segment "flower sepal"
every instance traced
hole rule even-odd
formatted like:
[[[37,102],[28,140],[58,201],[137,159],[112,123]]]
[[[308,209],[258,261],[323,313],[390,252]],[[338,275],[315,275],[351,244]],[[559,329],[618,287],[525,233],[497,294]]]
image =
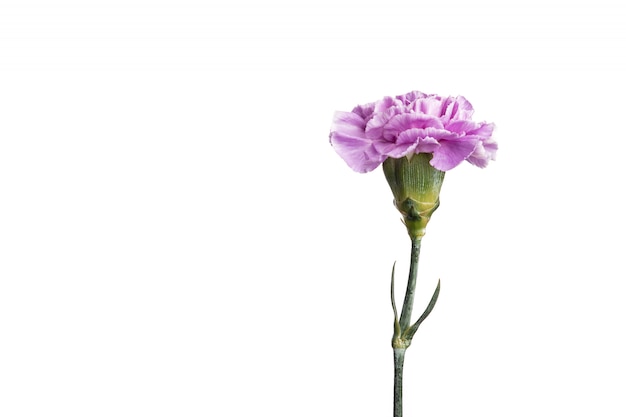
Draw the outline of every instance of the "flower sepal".
[[[403,216],[403,221],[411,238],[421,238],[425,233],[425,229],[433,213],[439,206],[439,196],[445,173],[429,165],[433,154],[422,153],[399,158],[387,158],[383,164],[384,173],[394,196],[394,204]]]

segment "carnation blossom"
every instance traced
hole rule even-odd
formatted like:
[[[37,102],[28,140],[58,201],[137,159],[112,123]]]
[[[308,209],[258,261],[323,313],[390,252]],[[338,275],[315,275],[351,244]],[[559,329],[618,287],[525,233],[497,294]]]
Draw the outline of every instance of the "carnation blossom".
[[[357,172],[368,172],[374,169],[388,158],[410,157],[415,154],[424,153],[432,154],[431,165],[440,171],[447,171],[457,166],[465,160],[479,167],[486,167],[489,161],[495,159],[497,144],[491,137],[494,127],[492,123],[471,121],[474,107],[462,96],[444,98],[433,94],[429,95],[416,91],[394,97],[386,97],[376,102],[357,106],[350,112],[339,111],[335,113],[330,135],[331,144],[348,165]]]

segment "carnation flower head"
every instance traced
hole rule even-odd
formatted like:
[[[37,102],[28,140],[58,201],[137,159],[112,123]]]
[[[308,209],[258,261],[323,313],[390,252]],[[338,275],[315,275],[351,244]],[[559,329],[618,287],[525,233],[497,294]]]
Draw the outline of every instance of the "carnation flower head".
[[[497,144],[491,137],[495,126],[491,123],[471,121],[474,107],[462,96],[444,98],[433,94],[428,95],[418,91],[414,91],[395,97],[386,97],[376,102],[357,106],[350,112],[339,111],[335,113],[330,135],[330,142],[337,152],[354,171],[361,172],[368,172],[376,168],[388,158],[400,158],[422,153],[433,154],[429,164],[441,171],[447,171],[457,166],[465,160],[476,166],[485,167],[489,161],[495,159]]]

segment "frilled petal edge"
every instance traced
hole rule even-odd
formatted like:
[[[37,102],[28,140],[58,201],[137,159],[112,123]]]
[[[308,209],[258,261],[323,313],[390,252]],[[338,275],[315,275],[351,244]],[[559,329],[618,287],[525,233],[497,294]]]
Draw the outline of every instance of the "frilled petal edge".
[[[333,147],[336,151],[348,165],[349,167],[358,172],[364,173],[371,171],[377,167],[383,162],[384,158],[375,148],[371,140],[364,138],[356,137],[337,132],[331,132],[330,141]]]
[[[442,171],[447,171],[457,166],[467,158],[474,150],[476,146],[477,140],[468,137],[464,137],[457,140],[447,140],[443,139],[439,141],[440,146],[433,151],[433,157],[431,161],[432,166]]]
[[[490,160],[494,160],[498,145],[491,137],[495,126],[490,123],[472,121],[473,107],[463,96],[446,97],[414,91],[401,96],[392,97],[388,96],[378,101],[355,107],[351,112],[335,112],[330,135],[330,142],[337,152],[354,171],[361,172],[368,172],[374,169],[388,157],[395,158],[422,153],[433,154],[430,165],[442,171],[450,170],[465,160],[480,167],[486,166]]]
[[[335,131],[354,136],[364,136],[365,121],[361,116],[353,112],[349,112],[337,111],[334,115],[331,127],[331,131],[335,132]]]

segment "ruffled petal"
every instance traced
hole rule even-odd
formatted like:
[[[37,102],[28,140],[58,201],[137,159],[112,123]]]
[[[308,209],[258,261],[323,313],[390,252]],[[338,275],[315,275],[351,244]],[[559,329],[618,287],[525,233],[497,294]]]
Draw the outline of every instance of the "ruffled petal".
[[[441,146],[437,140],[431,137],[426,137],[419,140],[414,153],[432,153]]]
[[[405,113],[403,114],[399,114],[391,118],[384,126],[382,135],[384,138],[389,140],[399,136],[399,134],[409,129],[414,129],[416,128],[421,129],[430,128],[443,129],[444,127],[440,119],[426,114],[412,113]]]
[[[395,143],[387,141],[374,141],[374,147],[376,151],[385,156],[395,158],[399,158],[405,156],[410,153],[414,152],[414,151],[418,143],[413,142],[399,143]]]
[[[415,145],[410,150],[415,153],[431,153],[440,146],[438,140],[428,135],[437,135],[437,132],[446,133],[445,131],[434,129],[420,129],[414,128],[401,132],[396,142],[396,146],[401,146],[407,144]]]
[[[403,107],[403,103],[399,100],[395,98],[387,96],[382,99],[378,101],[374,105],[374,113],[382,113],[393,107]]]
[[[352,112],[346,112],[336,111],[333,120],[331,127],[331,131],[341,132],[343,134],[365,138],[365,134],[364,130],[366,125],[364,119],[359,115]]]
[[[469,135],[473,135],[480,136],[484,138],[492,137],[491,136],[494,130],[495,126],[493,123],[489,123],[484,122],[480,123],[476,123],[478,127],[472,130],[468,130],[467,133]]]
[[[461,135],[465,135],[469,132],[472,132],[479,129],[480,125],[474,121],[468,120],[454,120],[449,123],[445,125],[446,130],[457,133]]]
[[[489,155],[486,151],[481,141],[479,141],[471,155],[467,157],[467,161],[476,166],[481,168],[485,168],[490,160]]]
[[[427,95],[419,91],[413,91],[406,94],[397,96],[395,97],[399,100],[405,105],[407,106],[412,103],[419,99],[427,97]]]
[[[330,137],[330,141],[333,147],[336,151],[353,170],[363,173],[371,171],[383,162],[384,158],[374,147],[372,141],[366,138],[352,136],[339,132],[331,132]]]
[[[357,106],[350,112],[337,112],[333,121],[330,138],[332,145],[350,167],[359,172],[368,172],[375,168],[388,157],[398,158],[413,153],[433,153],[431,163],[434,167],[444,171],[452,169],[464,160],[481,167],[487,166],[488,161],[495,159],[497,144],[491,137],[495,126],[491,123],[471,121],[474,107],[462,96],[444,98],[433,94],[428,95],[418,91],[413,91],[403,95],[392,97],[387,97],[375,102]]]
[[[367,172],[373,170],[382,162],[380,153],[377,152],[373,145],[371,140],[366,137],[364,130],[365,126],[365,122],[360,115],[352,112],[336,112],[332,123],[330,138],[330,142],[337,152],[352,169],[359,172]]]
[[[456,120],[470,120],[473,113],[473,107],[463,96],[459,96],[455,98],[451,97],[446,98],[443,102],[443,108],[442,117],[445,121]]]
[[[405,130],[399,134],[395,142],[399,144],[412,143],[418,143],[418,141],[426,135],[425,131],[426,130],[422,129],[413,128]]]
[[[448,140],[457,140],[459,137],[459,135],[453,132],[449,132],[449,131],[445,129],[431,128],[425,128],[424,132],[422,137],[428,137],[433,138],[439,140],[443,139]]]
[[[485,149],[485,150],[489,155],[491,160],[495,160],[496,152],[498,150],[498,146],[495,140],[491,137],[490,137],[483,140],[482,139],[482,144]]]
[[[365,129],[365,134],[367,138],[374,139],[379,139],[383,138],[384,129],[387,123],[395,116],[402,113],[402,109],[397,107],[391,107],[380,113],[374,113],[373,117],[367,122]]]
[[[466,137],[464,137],[457,140],[439,140],[440,147],[433,151],[433,157],[431,161],[432,166],[442,171],[447,171],[457,166],[467,158],[473,151],[476,146],[477,140]]]
[[[370,119],[373,114],[374,110],[375,103],[368,103],[368,104],[356,106],[352,111],[352,113],[354,113],[358,115],[363,119],[366,121]]]
[[[454,119],[469,120],[473,114],[474,110],[470,102],[462,96],[457,96],[455,100],[457,104],[455,107],[455,111],[452,118]]]
[[[442,114],[442,102],[439,97],[435,96],[429,96],[429,97],[417,100],[415,106],[415,111],[430,115],[436,117],[440,117]]]

